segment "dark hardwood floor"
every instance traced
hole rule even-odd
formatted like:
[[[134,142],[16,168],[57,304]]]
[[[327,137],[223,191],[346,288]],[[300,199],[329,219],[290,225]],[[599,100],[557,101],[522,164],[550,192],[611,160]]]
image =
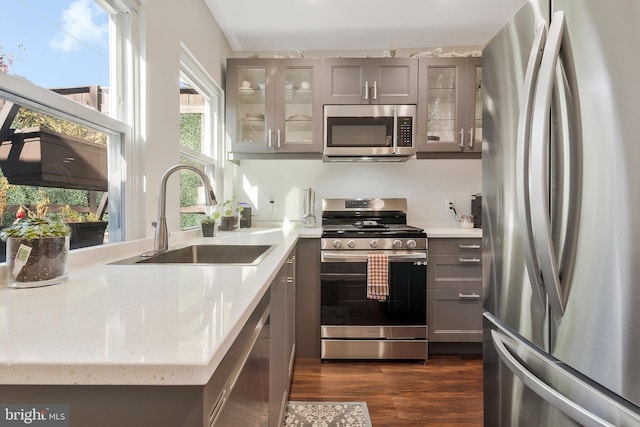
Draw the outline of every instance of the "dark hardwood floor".
[[[483,426],[482,356],[431,356],[426,365],[416,362],[335,362],[323,363],[315,359],[296,359],[289,399],[295,401],[365,401],[369,409],[373,427],[398,426],[424,427],[431,426],[446,427]]]

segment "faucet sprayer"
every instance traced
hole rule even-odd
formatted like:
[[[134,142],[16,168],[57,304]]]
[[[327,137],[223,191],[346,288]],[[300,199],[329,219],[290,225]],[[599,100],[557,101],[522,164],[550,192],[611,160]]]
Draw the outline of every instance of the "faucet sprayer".
[[[154,243],[154,248],[152,253],[142,254],[148,256],[167,251],[168,247],[168,233],[166,219],[166,200],[167,182],[170,176],[175,172],[179,170],[189,170],[194,172],[200,176],[205,186],[205,204],[209,206],[217,204],[217,200],[208,176],[200,169],[191,165],[180,164],[171,167],[165,172],[161,179],[159,191],[158,214],[158,218],[156,222],[151,224],[155,226]]]

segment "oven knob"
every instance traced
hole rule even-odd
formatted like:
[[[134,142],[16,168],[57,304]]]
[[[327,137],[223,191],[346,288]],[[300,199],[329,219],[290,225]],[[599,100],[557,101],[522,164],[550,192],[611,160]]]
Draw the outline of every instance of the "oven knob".
[[[336,248],[341,248],[342,246],[342,242],[339,240],[335,240],[333,243],[333,247]]]
[[[394,248],[401,248],[402,246],[402,241],[397,239],[395,240],[394,240],[392,244]]]
[[[371,248],[377,248],[378,246],[378,241],[376,240],[372,240],[370,243]]]
[[[416,247],[417,244],[416,241],[411,239],[407,241],[407,247],[412,249]]]
[[[356,242],[354,240],[350,240],[347,242],[347,246],[350,248],[354,248],[356,246]]]

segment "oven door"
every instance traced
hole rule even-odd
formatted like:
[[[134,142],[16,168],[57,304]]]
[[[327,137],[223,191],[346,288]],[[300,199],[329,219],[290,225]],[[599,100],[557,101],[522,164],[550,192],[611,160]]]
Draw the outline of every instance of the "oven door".
[[[427,261],[425,252],[392,253],[389,258],[389,297],[383,301],[367,299],[367,253],[357,254],[352,251],[322,251],[321,276],[321,359],[427,359],[427,303],[426,299]]]
[[[351,251],[323,251],[321,267],[321,322],[324,337],[359,338],[381,337],[388,338],[426,338],[426,253],[420,252],[395,253],[389,256],[389,296],[386,300],[380,301],[367,298],[367,254],[355,254]]]

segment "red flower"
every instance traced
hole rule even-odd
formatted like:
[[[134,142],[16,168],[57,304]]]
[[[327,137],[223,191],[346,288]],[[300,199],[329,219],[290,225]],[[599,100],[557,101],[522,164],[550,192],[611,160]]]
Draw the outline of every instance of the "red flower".
[[[16,218],[19,219],[23,219],[25,215],[25,213],[21,206],[16,213]]]

